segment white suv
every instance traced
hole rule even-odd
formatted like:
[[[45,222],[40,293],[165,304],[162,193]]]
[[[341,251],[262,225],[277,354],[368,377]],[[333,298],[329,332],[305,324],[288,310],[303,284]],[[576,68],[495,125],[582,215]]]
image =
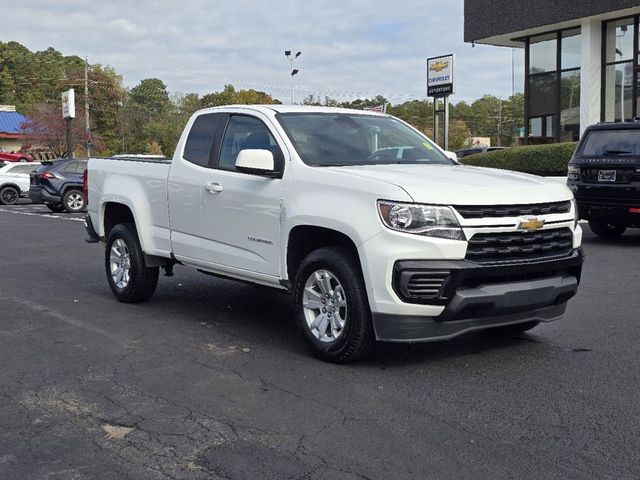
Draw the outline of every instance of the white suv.
[[[40,165],[40,163],[31,162],[29,163],[24,163],[10,163],[0,168],[0,204],[7,205],[12,205],[16,203],[20,196],[26,196],[30,186],[30,173]]]

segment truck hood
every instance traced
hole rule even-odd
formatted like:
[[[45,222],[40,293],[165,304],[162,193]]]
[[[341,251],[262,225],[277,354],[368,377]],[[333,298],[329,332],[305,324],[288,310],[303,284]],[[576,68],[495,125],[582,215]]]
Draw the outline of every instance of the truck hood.
[[[574,196],[564,183],[538,176],[502,170],[458,165],[364,165],[349,167],[329,167],[332,171],[350,175],[355,175],[389,183],[404,189],[416,202],[449,205],[511,205],[549,202],[570,200]]]

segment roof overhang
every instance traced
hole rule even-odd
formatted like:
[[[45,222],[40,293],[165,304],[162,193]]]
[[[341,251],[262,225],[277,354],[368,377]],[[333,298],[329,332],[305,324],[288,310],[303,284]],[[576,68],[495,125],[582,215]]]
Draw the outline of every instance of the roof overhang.
[[[575,18],[559,22],[538,24],[525,28],[505,32],[501,32],[493,35],[481,36],[474,38],[474,34],[468,30],[473,20],[469,20],[466,15],[469,12],[465,11],[465,41],[469,43],[483,44],[508,47],[524,47],[524,37],[534,36],[557,30],[581,27],[581,22],[594,20],[599,21],[603,21],[626,17],[640,14],[640,6],[622,9],[580,18]],[[500,27],[504,30],[508,28],[509,23],[505,21]]]

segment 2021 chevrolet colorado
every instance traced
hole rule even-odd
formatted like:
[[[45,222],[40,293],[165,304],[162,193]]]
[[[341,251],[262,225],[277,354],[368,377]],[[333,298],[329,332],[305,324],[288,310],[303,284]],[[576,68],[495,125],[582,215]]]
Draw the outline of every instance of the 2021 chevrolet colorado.
[[[106,277],[115,296],[122,302],[141,302],[153,296],[161,267],[170,275],[174,264],[190,265],[203,272],[287,290],[294,295],[296,321],[314,354],[324,359],[337,362],[362,358],[377,341],[409,342],[447,339],[472,330],[489,329],[498,332],[520,332],[563,316],[568,300],[576,294],[582,268],[581,234],[572,193],[562,183],[524,174],[463,166],[414,128],[389,115],[343,109],[291,106],[229,106],[198,111],[190,118],[171,161],[139,159],[90,159],[88,167],[88,214],[86,225],[91,238],[105,242]]]

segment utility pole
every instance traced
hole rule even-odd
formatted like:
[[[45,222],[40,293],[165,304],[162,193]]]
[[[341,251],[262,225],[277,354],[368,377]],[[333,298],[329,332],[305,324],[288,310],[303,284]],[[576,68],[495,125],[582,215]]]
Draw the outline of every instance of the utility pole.
[[[91,155],[91,151],[92,143],[89,112],[89,100],[88,77],[88,60],[85,56],[85,73],[84,82],[85,104],[85,117],[87,140],[86,142],[87,152],[88,159]]]
[[[499,99],[498,112],[497,134],[497,146],[500,147],[501,145],[502,122],[502,99]]]

